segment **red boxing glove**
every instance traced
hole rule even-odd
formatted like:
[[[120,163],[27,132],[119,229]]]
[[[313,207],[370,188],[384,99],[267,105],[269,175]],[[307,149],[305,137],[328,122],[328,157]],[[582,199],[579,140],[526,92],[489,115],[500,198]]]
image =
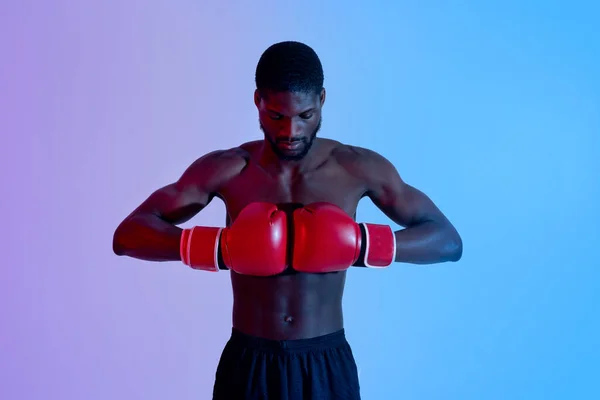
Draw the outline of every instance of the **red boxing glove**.
[[[361,245],[361,234],[360,227],[342,210],[338,207],[328,203],[314,203],[294,211],[294,238],[292,266],[295,270],[302,272],[323,273],[346,270],[356,262],[360,255]]]
[[[243,209],[229,228],[197,227],[190,229],[184,229],[181,237],[180,246],[181,259],[183,263],[195,269],[217,272],[220,268],[228,268],[240,274],[260,276],[266,276],[280,274],[286,268],[287,246],[287,219],[285,213],[278,210],[275,205],[267,203],[252,203]],[[219,252],[222,257],[223,263],[219,264]]]
[[[273,204],[261,202],[249,204],[241,211],[231,226],[223,230],[221,248],[224,262],[226,266],[237,273],[246,275],[265,276],[276,275],[283,272],[287,265],[287,215]]]
[[[358,224],[340,208],[328,203],[315,203],[294,211],[294,241],[292,263],[294,269],[301,272],[324,273],[345,270],[354,265],[363,265],[369,267],[382,268],[391,265],[395,257],[395,238],[391,227],[383,225],[367,224]]]

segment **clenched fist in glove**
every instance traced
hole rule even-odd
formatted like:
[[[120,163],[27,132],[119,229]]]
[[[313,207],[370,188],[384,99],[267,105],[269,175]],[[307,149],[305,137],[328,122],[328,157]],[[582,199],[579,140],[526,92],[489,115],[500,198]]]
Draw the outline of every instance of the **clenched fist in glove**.
[[[344,270],[354,265],[361,265],[374,268],[383,268],[389,266],[395,260],[396,245],[394,233],[390,226],[371,224],[358,224],[340,208],[332,204],[326,203],[313,203],[302,208],[295,210],[293,215],[294,235],[292,267],[298,271],[320,273],[339,271]]]
[[[193,268],[210,271],[218,271],[220,267],[225,267],[241,274],[260,276],[266,276],[275,275],[283,272],[287,264],[287,248],[288,242],[286,214],[278,209],[276,205],[262,202],[256,202],[249,205],[242,210],[229,228],[204,227],[196,227],[183,230],[180,245],[181,262]],[[219,264],[219,252],[222,257],[223,265]]]

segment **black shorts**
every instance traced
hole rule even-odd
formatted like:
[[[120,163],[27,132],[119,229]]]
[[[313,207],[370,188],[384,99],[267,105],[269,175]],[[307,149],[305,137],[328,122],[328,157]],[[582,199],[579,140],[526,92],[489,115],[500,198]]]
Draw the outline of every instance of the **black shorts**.
[[[230,339],[224,349],[217,370],[212,400],[342,400],[360,400],[360,391],[356,364],[343,330],[319,337],[307,339],[278,341],[259,338],[244,334],[234,328]]]

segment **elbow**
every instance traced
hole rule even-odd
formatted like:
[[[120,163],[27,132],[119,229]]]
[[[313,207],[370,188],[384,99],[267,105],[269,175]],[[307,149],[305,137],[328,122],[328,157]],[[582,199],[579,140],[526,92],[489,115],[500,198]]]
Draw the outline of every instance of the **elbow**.
[[[118,236],[115,234],[113,237],[113,241],[112,245],[113,253],[118,256],[120,256],[124,255],[124,249],[122,245],[119,240]]]
[[[126,254],[125,248],[127,247],[124,244],[123,235],[120,228],[117,228],[117,229],[113,235],[112,248],[114,254],[118,256],[122,256]]]
[[[449,243],[448,248],[448,261],[454,262],[458,262],[462,258],[463,250],[463,245],[461,237],[456,233],[455,233]]]
[[[436,235],[436,241],[437,245],[436,252],[436,259],[435,263],[457,262],[462,259],[463,249],[463,245],[462,238],[454,227],[449,223],[442,223],[437,226]]]

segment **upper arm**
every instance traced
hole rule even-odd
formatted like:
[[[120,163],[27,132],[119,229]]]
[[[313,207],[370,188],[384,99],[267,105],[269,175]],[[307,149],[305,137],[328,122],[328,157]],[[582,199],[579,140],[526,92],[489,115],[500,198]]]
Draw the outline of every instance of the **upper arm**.
[[[153,192],[131,215],[143,213],[153,214],[166,221],[177,225],[185,222],[193,217],[209,204],[219,187],[232,173],[235,160],[228,156],[222,151],[217,151],[205,155],[197,160],[188,167],[176,182],[167,185]]]
[[[399,225],[405,227],[413,226],[427,221],[448,222],[445,216],[426,194],[403,181],[396,168],[384,157],[370,150],[360,149],[356,158],[357,166],[366,187],[366,195],[386,216]]]

